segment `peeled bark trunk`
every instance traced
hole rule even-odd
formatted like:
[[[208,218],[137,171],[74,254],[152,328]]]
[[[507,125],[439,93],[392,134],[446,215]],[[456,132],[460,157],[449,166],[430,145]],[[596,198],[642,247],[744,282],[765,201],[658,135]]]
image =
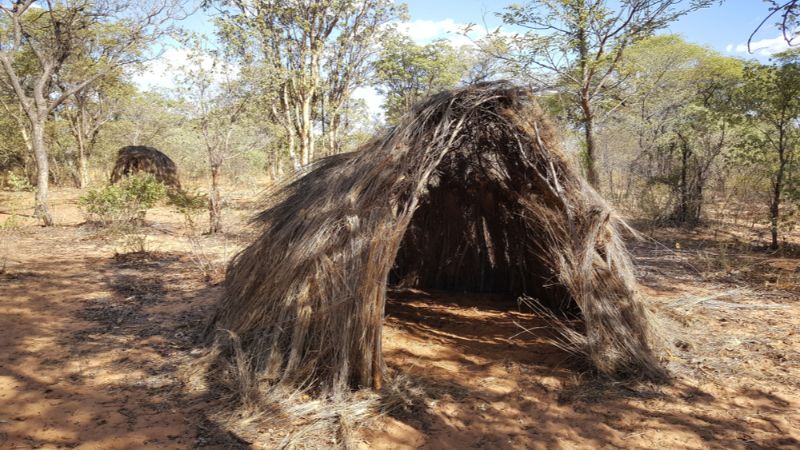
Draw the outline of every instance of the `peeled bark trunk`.
[[[44,120],[31,122],[32,128],[32,147],[37,167],[37,180],[34,215],[41,220],[44,226],[53,226],[53,220],[48,208],[49,184],[49,163],[44,135],[45,125]]]
[[[779,249],[778,238],[778,229],[779,207],[779,200],[776,194],[772,200],[770,207],[771,225],[771,244],[770,248],[774,250]]]
[[[301,169],[302,165],[301,157],[297,155],[296,150],[296,140],[295,135],[291,129],[287,127],[288,135],[288,151],[291,164],[294,171],[297,172]]]
[[[775,250],[779,248],[778,237],[778,225],[780,213],[780,206],[785,172],[788,161],[786,154],[786,135],[784,129],[780,129],[778,143],[778,152],[779,164],[773,188],[772,198],[770,202],[771,236],[772,237],[771,248]]]
[[[209,198],[209,217],[210,221],[209,232],[211,234],[222,232],[221,209],[222,209],[221,200],[221,196],[219,188],[219,177],[220,167],[217,165],[211,165],[211,188]]]
[[[586,149],[584,161],[587,179],[589,181],[590,185],[596,188],[598,187],[598,179],[595,164],[595,145],[593,129],[593,114],[591,110],[590,102],[588,98],[581,98],[581,105],[584,117],[583,123]]]
[[[78,186],[81,190],[88,186],[88,167],[86,153],[83,145],[79,143],[78,150],[77,166],[78,172]]]

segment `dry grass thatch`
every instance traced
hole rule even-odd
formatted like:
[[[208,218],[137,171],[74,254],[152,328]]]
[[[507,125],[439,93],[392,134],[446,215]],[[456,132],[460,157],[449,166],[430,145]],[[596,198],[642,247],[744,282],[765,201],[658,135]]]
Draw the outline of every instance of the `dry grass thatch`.
[[[207,332],[226,360],[238,360],[236,376],[243,391],[284,383],[315,386],[335,393],[353,387],[381,387],[383,370],[381,339],[387,283],[430,288],[506,292],[535,299],[549,306],[578,309],[586,327],[581,331],[564,335],[582,347],[597,371],[608,375],[632,374],[659,377],[665,374],[652,350],[647,311],[636,295],[632,266],[618,231],[626,225],[572,167],[559,148],[559,140],[529,91],[501,81],[441,93],[417,105],[399,124],[351,153],[325,158],[275,193],[274,204],[255,218],[264,232],[234,259],[228,269],[224,294]]]
[[[178,177],[176,164],[166,155],[160,151],[154,148],[145,146],[125,146],[120,149],[112,172],[110,180],[112,184],[117,182],[123,178],[141,172],[152,174],[157,180],[172,188],[180,190],[180,183]]]

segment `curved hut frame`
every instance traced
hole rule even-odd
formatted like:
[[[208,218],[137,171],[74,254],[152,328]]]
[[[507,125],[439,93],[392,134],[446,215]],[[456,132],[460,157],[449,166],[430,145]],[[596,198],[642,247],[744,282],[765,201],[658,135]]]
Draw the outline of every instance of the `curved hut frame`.
[[[633,270],[619,231],[625,224],[570,164],[560,149],[558,138],[529,91],[506,82],[494,82],[441,93],[419,104],[397,125],[353,152],[323,159],[275,193],[272,205],[255,218],[262,234],[231,261],[218,307],[207,331],[223,358],[239,363],[238,371],[266,385],[313,383],[326,392],[361,387],[381,388],[384,366],[381,343],[387,285],[393,282],[411,286],[502,292],[533,297],[552,307],[576,307],[583,320],[582,330],[566,334],[582,347],[597,371],[613,376],[632,374],[660,377],[665,373],[653,352],[647,311],[637,296]]]

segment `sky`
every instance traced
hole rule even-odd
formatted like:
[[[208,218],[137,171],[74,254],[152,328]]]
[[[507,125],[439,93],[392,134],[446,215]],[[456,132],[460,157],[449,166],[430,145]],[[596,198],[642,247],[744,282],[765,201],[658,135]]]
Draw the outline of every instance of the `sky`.
[[[749,59],[756,59],[766,62],[769,55],[786,49],[787,47],[778,30],[773,26],[774,20],[769,20],[751,43],[752,54],[748,52],[746,43],[750,35],[769,12],[763,0],[727,0],[722,3],[686,15],[661,32],[681,35],[686,41],[705,46],[726,55]],[[470,40],[456,33],[467,24],[474,23],[477,30],[492,29],[503,25],[495,14],[514,1],[510,0],[406,0],[410,20],[401,24],[399,28],[420,44],[428,43],[436,39],[448,39],[457,45],[467,44]],[[141,88],[169,88],[174,78],[175,68],[186,63],[186,52],[169,46],[160,59],[154,62],[148,70],[134,79]],[[209,34],[213,33],[211,18],[202,10],[183,22],[184,27],[196,32]],[[373,88],[362,88],[355,93],[356,97],[363,98],[372,112],[379,113],[383,99]]]
[[[746,43],[749,36],[768,13],[766,4],[761,0],[727,0],[720,5],[718,3],[711,7],[688,14],[661,32],[679,34],[687,41],[709,47],[726,55],[758,59],[786,48],[778,30],[771,26],[774,21],[770,20],[761,32],[754,38],[752,47],[755,51],[755,56],[747,53]],[[412,25],[416,26],[416,31],[425,31],[416,36],[428,36],[438,32],[434,37],[445,37],[444,31],[456,27],[460,24],[475,23],[480,25],[485,21],[490,29],[502,24],[493,14],[513,2],[505,0],[408,0],[407,4]]]

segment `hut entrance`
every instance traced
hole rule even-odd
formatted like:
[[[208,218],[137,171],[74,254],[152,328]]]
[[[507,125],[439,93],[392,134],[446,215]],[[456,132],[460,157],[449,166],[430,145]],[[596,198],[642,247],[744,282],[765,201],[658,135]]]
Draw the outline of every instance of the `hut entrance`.
[[[541,256],[548,243],[543,241],[545,233],[531,230],[531,222],[522,219],[525,212],[520,203],[520,198],[531,198],[525,190],[532,189],[522,173],[515,173],[514,168],[522,166],[512,159],[516,153],[495,151],[485,142],[469,139],[477,145],[450,151],[431,177],[424,195],[406,231],[389,277],[390,284],[396,288],[410,288],[458,293],[484,293],[495,304],[515,305],[519,295],[527,295],[551,307],[571,310],[574,303],[555,275],[544,263]]]

